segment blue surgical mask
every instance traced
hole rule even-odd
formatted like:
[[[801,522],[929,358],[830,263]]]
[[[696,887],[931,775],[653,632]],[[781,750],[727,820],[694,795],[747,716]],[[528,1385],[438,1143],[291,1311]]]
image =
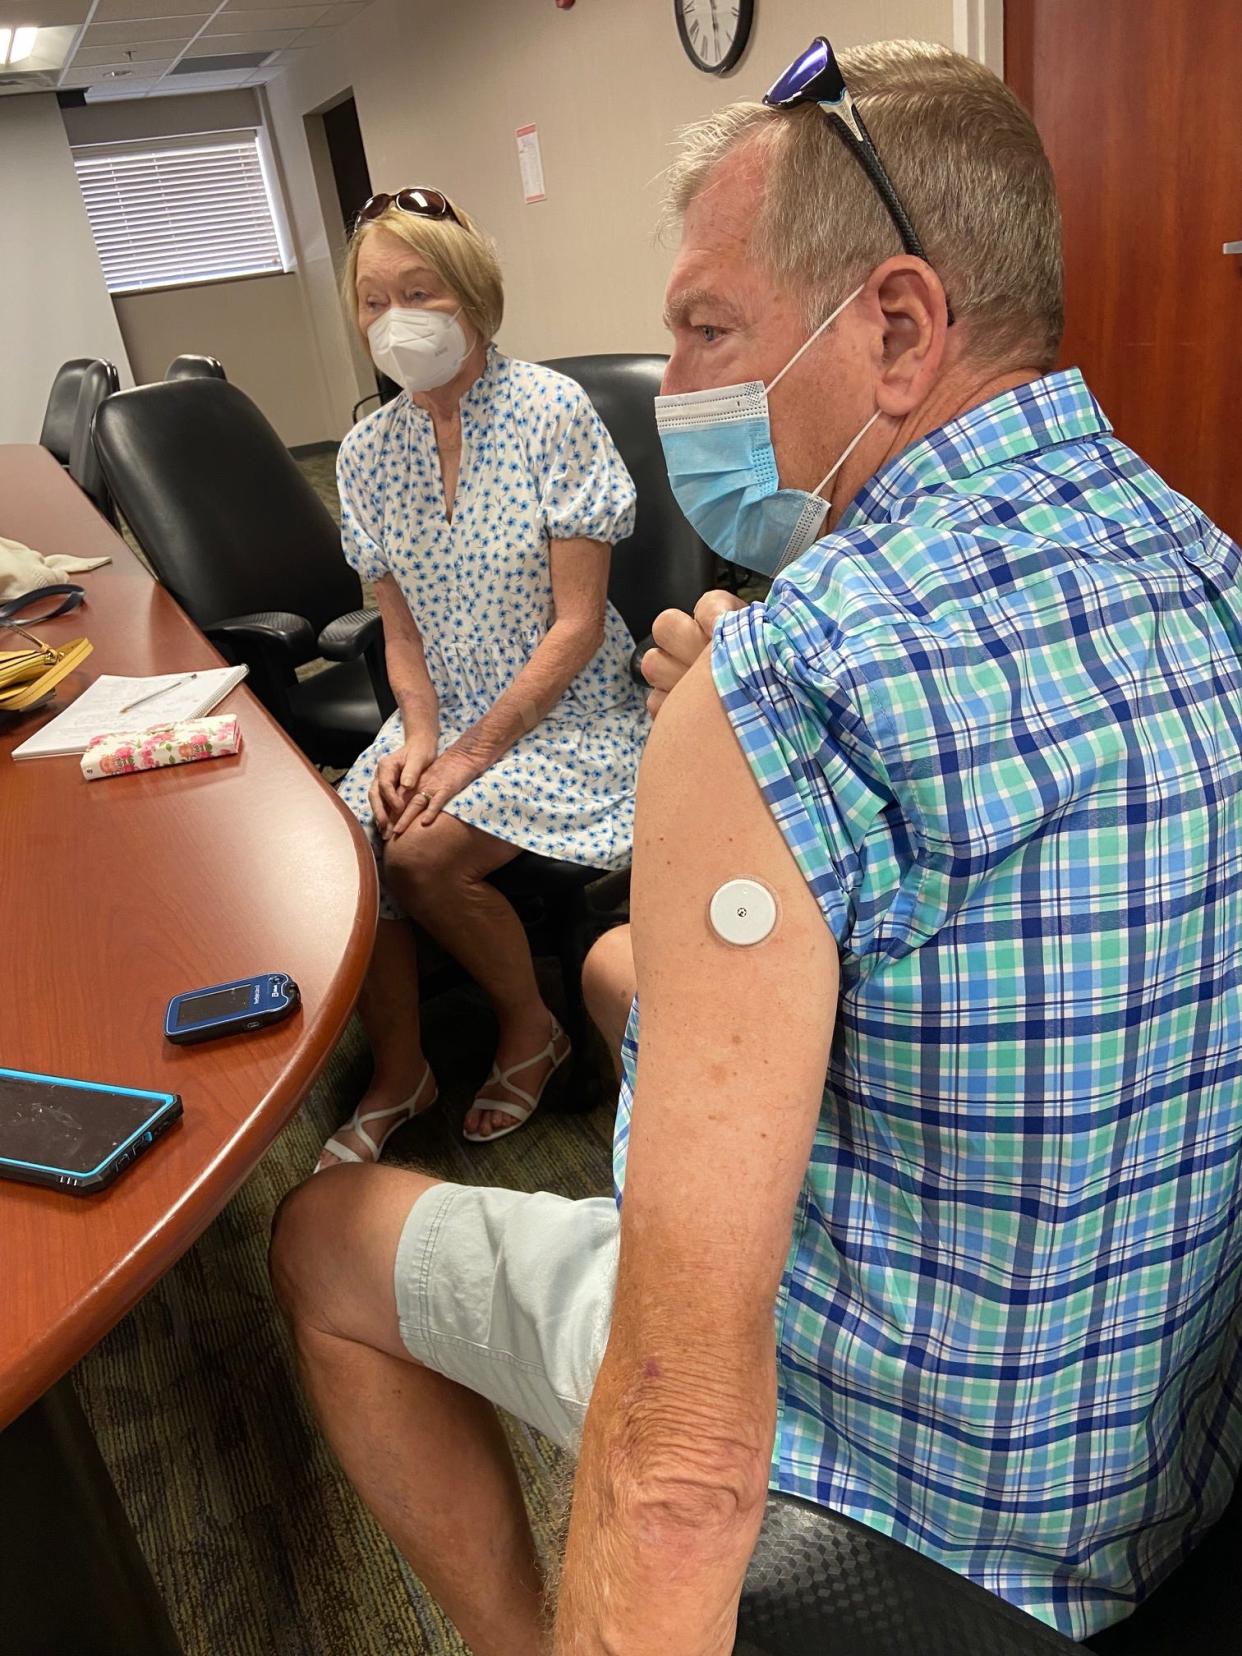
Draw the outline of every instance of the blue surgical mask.
[[[818,327],[767,387],[760,381],[655,398],[656,419],[672,490],[683,513],[708,545],[727,560],[772,578],[819,539],[828,504],[820,495],[880,415],[876,410],[813,492],[780,487],[769,418],[768,395],[805,352],[862,290],[861,285]]]

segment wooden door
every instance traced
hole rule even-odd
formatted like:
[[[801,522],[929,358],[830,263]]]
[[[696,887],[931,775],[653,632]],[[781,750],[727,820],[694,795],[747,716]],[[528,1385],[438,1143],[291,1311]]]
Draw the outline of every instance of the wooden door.
[[[1064,221],[1067,325],[1061,363],[1079,365],[1119,435],[1232,536],[1242,541],[1242,254],[1223,254],[1224,243],[1242,243],[1242,4],[1237,0],[1005,0],[1005,78],[1033,115],[1054,167]]]

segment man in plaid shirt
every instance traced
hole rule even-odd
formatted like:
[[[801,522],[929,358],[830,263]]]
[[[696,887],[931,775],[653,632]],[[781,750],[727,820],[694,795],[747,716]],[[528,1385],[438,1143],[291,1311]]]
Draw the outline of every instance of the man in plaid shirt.
[[[812,1499],[893,1535],[1078,1638],[1122,1617],[1192,1546],[1226,1504],[1242,1452],[1238,1403],[1242,1171],[1242,619],[1236,546],[1117,440],[1077,371],[1051,372],[1061,330],[1059,230],[1050,172],[1031,123],[994,76],[950,52],[905,44],[841,54],[856,110],[814,48],[769,95],[691,128],[670,185],[683,236],[667,294],[674,345],[658,415],[678,499],[726,557],[787,564],[765,604],[731,608],[706,641],[690,618],[665,620],[649,676],[667,692],[641,774],[631,910],[638,999],[629,1019],[615,1161],[621,1206],[453,1186],[387,1168],[334,1169],[288,1207],[276,1240],[276,1277],[326,1430],[369,1502],[480,1653],[541,1649],[530,1535],[486,1397],[581,1451],[554,1644],[558,1652],[724,1656],[769,1485]],[[731,942],[708,922],[712,895],[738,877],[768,887],[777,922],[754,946]]]

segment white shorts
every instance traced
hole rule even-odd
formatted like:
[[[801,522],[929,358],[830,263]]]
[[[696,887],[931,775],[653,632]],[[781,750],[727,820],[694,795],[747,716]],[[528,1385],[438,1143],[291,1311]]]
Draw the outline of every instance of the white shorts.
[[[415,1361],[471,1389],[532,1426],[563,1448],[577,1451],[589,1399],[607,1341],[614,1293],[619,1237],[619,1214],[611,1198],[572,1201],[543,1191],[535,1194],[445,1183],[426,1190],[411,1207],[397,1249],[394,1279],[401,1338]]]

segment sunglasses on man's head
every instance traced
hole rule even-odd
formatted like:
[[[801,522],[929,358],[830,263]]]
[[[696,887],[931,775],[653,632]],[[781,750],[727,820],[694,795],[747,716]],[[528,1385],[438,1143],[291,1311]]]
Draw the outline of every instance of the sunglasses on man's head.
[[[767,106],[787,111],[808,104],[817,104],[835,131],[866,172],[894,224],[906,252],[931,264],[906,210],[896,192],[858,110],[852,100],[829,41],[823,36],[817,38],[777,79],[762,100]],[[954,322],[953,311],[948,307],[948,323]]]
[[[460,220],[448,198],[439,190],[421,187],[409,187],[392,194],[381,192],[371,196],[357,213],[354,226],[355,230],[364,222],[376,219],[391,207],[418,216],[433,219],[445,219],[460,225]]]

